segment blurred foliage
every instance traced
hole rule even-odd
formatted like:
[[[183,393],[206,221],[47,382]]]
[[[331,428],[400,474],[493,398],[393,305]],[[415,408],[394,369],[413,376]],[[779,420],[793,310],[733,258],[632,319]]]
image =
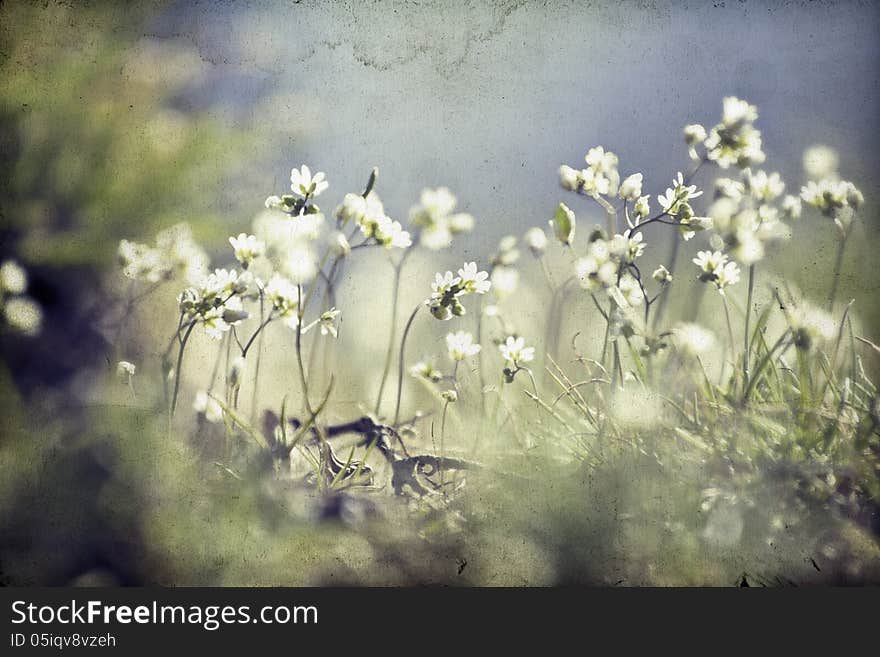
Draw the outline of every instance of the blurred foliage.
[[[4,251],[17,239],[19,254],[26,264],[51,266],[108,265],[115,256],[114,244],[123,237],[149,233],[182,217],[198,226],[217,219],[197,209],[208,205],[193,198],[194,190],[206,189],[221,176],[242,136],[233,134],[215,120],[183,111],[181,97],[203,72],[204,65],[193,48],[138,36],[151,14],[150,5],[78,4],[72,6],[5,3],[0,10],[0,121],[2,125],[2,202]]]

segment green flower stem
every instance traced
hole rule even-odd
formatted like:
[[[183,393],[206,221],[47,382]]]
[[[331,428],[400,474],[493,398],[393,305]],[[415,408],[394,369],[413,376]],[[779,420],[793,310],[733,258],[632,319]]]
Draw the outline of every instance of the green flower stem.
[[[392,294],[391,317],[391,327],[382,376],[380,382],[376,403],[374,409],[374,413],[378,416],[380,412],[385,387],[390,371],[396,337],[396,325],[399,303],[400,280],[403,267],[406,260],[411,252],[411,249],[407,249],[404,253],[400,260],[394,267],[394,273]]]
[[[743,367],[744,385],[748,387],[750,379],[749,364],[750,364],[749,341],[750,321],[751,317],[756,266],[753,263],[749,268],[749,274],[747,300],[745,311],[744,351],[743,356]]]
[[[190,336],[197,323],[193,320],[189,325],[180,343],[175,372],[174,388],[172,397],[169,421],[173,416],[176,409],[180,383],[180,377],[185,349]]]
[[[405,351],[406,341],[411,327],[420,308],[422,307],[422,303],[418,303],[412,312],[405,326],[401,340],[399,353],[397,394],[394,418],[391,426],[397,426],[399,421],[403,382],[404,378],[405,356]]]
[[[829,294],[828,307],[828,312],[833,312],[838,291],[839,281],[841,274],[845,249],[849,234],[848,231],[845,237],[840,240],[836,257],[832,279],[832,286]]]

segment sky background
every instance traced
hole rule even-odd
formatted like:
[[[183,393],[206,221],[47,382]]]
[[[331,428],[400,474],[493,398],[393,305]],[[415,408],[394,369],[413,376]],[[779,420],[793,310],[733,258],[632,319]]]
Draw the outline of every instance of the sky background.
[[[289,167],[302,161],[327,172],[333,196],[361,188],[371,166],[381,167],[380,191],[392,215],[403,217],[425,185],[448,185],[481,226],[466,248],[482,254],[502,235],[545,222],[563,193],[557,187],[557,168],[562,162],[578,166],[588,148],[599,143],[619,154],[622,175],[642,170],[648,192],[661,193],[676,171],[688,165],[679,130],[687,122],[716,123],[723,96],[734,94],[758,105],[768,167],[780,170],[792,188],[800,183],[800,157],[805,146],[824,142],[842,151],[842,172],[865,188],[878,174],[878,75],[880,10],[870,2],[655,2],[628,3],[490,2],[418,2],[180,3],[156,18],[153,35],[194,46],[209,70],[200,93],[186,100],[191,109],[217,114],[236,124],[260,125],[277,145],[267,170],[253,172],[248,186],[232,186],[227,193],[262,198],[268,191],[285,189]],[[585,201],[571,205],[599,216]]]

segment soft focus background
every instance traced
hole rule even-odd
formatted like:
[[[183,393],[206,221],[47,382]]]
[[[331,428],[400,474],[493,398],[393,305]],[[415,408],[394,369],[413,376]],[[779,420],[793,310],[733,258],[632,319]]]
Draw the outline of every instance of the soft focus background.
[[[778,170],[793,194],[803,181],[801,154],[809,145],[828,144],[841,154],[841,174],[864,191],[867,203],[847,251],[840,298],[854,298],[862,333],[878,338],[877,197],[880,157],[878,76],[880,7],[859,2],[650,2],[592,6],[577,2],[286,2],[42,3],[8,2],[0,6],[0,260],[14,258],[25,266],[45,319],[39,338],[0,335],[2,405],[0,505],[0,577],[10,583],[122,582],[207,583],[437,582],[454,576],[465,554],[493,554],[464,573],[474,584],[626,580],[630,583],[731,583],[749,561],[750,545],[698,563],[639,555],[658,540],[649,526],[623,536],[612,520],[582,505],[531,499],[537,526],[503,516],[530,494],[512,485],[467,537],[422,544],[425,533],[400,520],[393,530],[321,530],[275,517],[258,522],[246,516],[264,504],[259,490],[249,490],[233,503],[215,504],[196,470],[165,444],[146,439],[158,421],[122,392],[105,393],[116,360],[123,356],[149,371],[175,325],[174,289],[150,299],[123,337],[106,328],[122,286],[114,255],[120,238],[151,241],[157,230],[187,220],[219,265],[230,263],[226,236],[248,230],[267,196],[287,190],[290,168],[305,163],[328,174],[327,208],[363,186],[372,166],[380,167],[378,190],[390,216],[404,220],[423,187],[448,186],[477,223],[474,232],[445,252],[415,256],[402,286],[404,310],[424,296],[433,271],[456,267],[465,257],[484,264],[502,236],[545,225],[560,199],[557,170],[563,162],[577,167],[590,147],[600,144],[619,154],[621,174],[644,172],[646,194],[663,192],[674,174],[689,167],[680,128],[687,123],[715,124],[723,96],[736,95],[758,106],[768,170]],[[374,282],[391,271],[383,254],[370,254],[344,275],[339,303],[354,317],[370,312],[369,333],[343,316],[337,359],[348,363],[331,416],[344,420],[376,396],[372,369],[384,354],[390,292]],[[820,303],[827,294],[835,244],[831,223],[807,212],[793,238],[767,266]],[[590,487],[591,509],[630,496],[661,497],[624,468]],[[282,359],[268,367],[264,405],[275,408],[296,388]],[[762,573],[801,572],[805,557],[784,551],[778,561],[761,562]],[[412,356],[440,349],[442,335],[428,326],[417,328]],[[534,268],[517,329],[529,335],[529,305],[543,291]],[[580,228],[602,220],[597,208],[573,201]],[[651,264],[663,261],[668,248],[657,230],[646,257]],[[876,537],[859,535],[853,543],[875,555]],[[579,487],[564,485],[553,496],[577,498]],[[673,300],[687,305],[690,293],[684,287]],[[580,328],[578,310],[565,336]]]

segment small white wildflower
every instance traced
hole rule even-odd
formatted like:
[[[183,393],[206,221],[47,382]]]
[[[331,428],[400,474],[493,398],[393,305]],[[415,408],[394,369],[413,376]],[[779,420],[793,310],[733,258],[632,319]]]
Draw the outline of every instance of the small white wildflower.
[[[5,292],[12,294],[22,294],[27,289],[27,276],[25,270],[14,261],[6,260],[0,267],[0,293]]]
[[[410,375],[417,378],[421,378],[432,383],[437,383],[443,379],[443,374],[432,365],[432,364],[421,361],[419,361],[409,369]]]
[[[204,416],[205,420],[211,423],[220,423],[223,419],[223,409],[219,403],[205,391],[199,391],[196,395],[193,405],[193,409],[199,414]]]
[[[690,124],[683,127],[683,133],[687,145],[692,146],[702,142],[708,137],[705,128],[699,124]]]
[[[621,276],[616,288],[620,293],[626,304],[631,307],[638,307],[644,300],[644,295],[637,279],[631,274],[627,272]]]
[[[561,165],[559,169],[560,183],[563,188],[569,191],[575,191],[578,189],[579,181],[579,172],[571,167],[566,165]]]
[[[716,287],[721,294],[724,294],[724,290],[727,286],[735,284],[740,280],[740,269],[736,262],[729,262],[715,272],[716,276],[714,282]]]
[[[661,265],[653,272],[652,277],[654,280],[662,285],[666,285],[672,282],[673,278],[672,274],[668,270],[665,266]]]
[[[131,362],[122,360],[117,363],[116,373],[117,372],[117,377],[127,380],[135,375],[136,370],[136,366]]]
[[[806,149],[803,155],[803,165],[804,171],[809,179],[814,180],[820,180],[826,178],[833,178],[837,175],[839,160],[837,153],[832,148],[822,145],[817,145]]]
[[[330,250],[336,257],[343,258],[351,254],[351,247],[344,233],[340,231],[333,231],[328,238],[328,242]]]
[[[539,257],[545,252],[548,241],[545,231],[538,227],[534,227],[527,230],[523,238],[524,242],[534,256]]]
[[[334,339],[338,339],[338,330],[336,326],[336,318],[342,313],[334,307],[322,313],[318,321],[319,323],[321,334],[323,336],[330,334]]]
[[[229,384],[233,389],[239,389],[242,383],[244,375],[246,363],[244,357],[238,356],[231,362],[228,376]]]
[[[293,282],[302,284],[310,281],[318,274],[318,265],[316,256],[313,250],[305,243],[295,243],[288,251],[285,259],[282,263],[282,270]]]
[[[460,284],[465,293],[485,294],[490,288],[492,284],[489,280],[489,274],[484,271],[479,271],[475,262],[464,263],[462,268],[458,270]]]
[[[533,347],[526,347],[524,338],[512,336],[508,336],[503,344],[499,344],[499,349],[503,358],[509,366],[516,367],[521,363],[533,361],[535,350]]]
[[[695,258],[691,261],[698,266],[703,274],[711,276],[721,267],[727,262],[728,258],[725,254],[719,251],[700,251]]]
[[[831,341],[837,334],[838,328],[832,316],[826,312],[806,302],[801,302],[798,306],[791,310],[788,319],[795,338],[795,345],[801,349],[809,349],[818,341]]]
[[[679,350],[686,354],[694,357],[698,357],[711,352],[715,347],[716,343],[716,339],[713,333],[700,325],[693,323],[681,323],[672,329],[675,343]]]
[[[43,312],[38,304],[26,296],[16,296],[6,300],[3,305],[2,309],[7,323],[15,330],[27,336],[33,336],[39,333],[42,324],[43,316]]]
[[[243,268],[247,269],[251,263],[265,252],[265,243],[254,236],[243,233],[239,233],[238,237],[230,237],[229,242],[233,249],[235,258],[240,262]]]
[[[505,299],[512,295],[517,289],[519,280],[519,272],[515,268],[499,266],[492,269],[491,284],[494,292],[498,299]]]
[[[798,197],[790,195],[786,195],[783,200],[782,207],[785,216],[790,219],[796,219],[800,218],[802,211],[801,199]]]
[[[470,333],[463,331],[457,331],[459,332],[447,334],[445,338],[449,357],[454,361],[462,361],[479,353],[481,349],[481,345],[473,343],[473,337]]]
[[[441,399],[447,403],[455,403],[458,399],[458,395],[456,391],[452,389],[448,389],[443,391],[440,393]]]
[[[750,169],[746,169],[745,174],[745,180],[747,181],[749,191],[753,198],[760,201],[771,201],[782,195],[785,189],[785,185],[778,172],[770,174],[762,170],[752,173]]]
[[[316,197],[328,188],[329,184],[325,180],[325,174],[322,172],[317,172],[313,177],[308,166],[303,164],[299,170],[292,169],[290,178],[291,182],[291,189],[294,194],[303,198]]]
[[[465,213],[457,213],[449,216],[448,221],[450,231],[454,234],[469,232],[473,230],[475,223],[474,217],[472,215]]]
[[[639,197],[634,206],[632,216],[636,225],[643,220],[649,217],[650,213],[650,208],[649,201],[650,195],[648,195]]]
[[[636,173],[629,176],[622,182],[618,191],[618,195],[622,199],[630,201],[635,201],[641,196],[643,177],[642,173]]]
[[[297,310],[298,308],[298,288],[289,280],[276,272],[268,282],[265,288],[265,294],[267,299],[272,303],[273,309],[285,322],[290,328],[295,328],[298,324]]]
[[[494,265],[509,266],[515,264],[518,260],[520,256],[520,251],[516,248],[517,238],[512,235],[507,235],[501,239],[497,252],[491,259],[491,263]]]

